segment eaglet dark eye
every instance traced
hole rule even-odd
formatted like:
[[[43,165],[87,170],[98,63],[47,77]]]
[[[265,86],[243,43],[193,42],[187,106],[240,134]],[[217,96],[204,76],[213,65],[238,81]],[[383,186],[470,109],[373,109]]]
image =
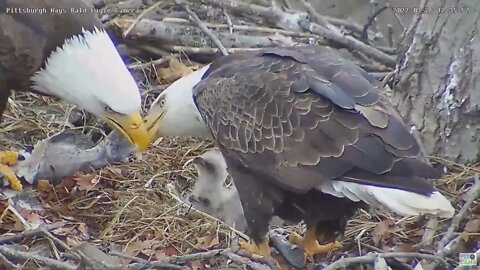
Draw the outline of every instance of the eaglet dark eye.
[[[210,204],[210,200],[207,198],[199,197],[199,199],[200,203],[206,206],[208,206]]]

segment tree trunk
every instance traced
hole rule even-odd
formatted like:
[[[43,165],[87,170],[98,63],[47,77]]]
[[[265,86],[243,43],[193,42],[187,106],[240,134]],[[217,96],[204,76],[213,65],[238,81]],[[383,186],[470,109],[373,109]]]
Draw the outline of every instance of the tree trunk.
[[[480,28],[480,9],[478,5],[478,0],[462,0],[430,1],[426,0],[426,13],[415,15],[402,43],[404,48],[398,68],[398,80],[393,92],[392,100],[422,142],[426,155],[436,156],[460,163],[471,163],[480,161]],[[441,2],[445,2],[442,7]]]

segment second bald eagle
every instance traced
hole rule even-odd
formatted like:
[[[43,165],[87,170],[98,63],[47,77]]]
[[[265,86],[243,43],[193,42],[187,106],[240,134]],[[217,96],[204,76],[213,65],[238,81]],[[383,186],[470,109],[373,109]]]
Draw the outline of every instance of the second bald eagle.
[[[454,213],[453,206],[425,179],[441,177],[441,173],[418,159],[420,147],[394,107],[380,91],[378,82],[353,63],[343,59],[334,51],[326,47],[311,46],[305,47],[280,48],[233,54],[219,58],[209,65],[177,81],[162,93],[146,118],[147,127],[151,126],[158,136],[204,136],[213,138],[224,156],[230,174],[238,191],[249,229],[247,233],[257,245],[244,244],[243,247],[263,255],[269,254],[266,236],[270,219],[275,215],[286,220],[306,221],[307,230],[303,239],[294,238],[309,255],[328,251],[338,244],[319,245],[318,241],[323,227],[333,224],[344,228],[345,222],[362,203],[385,206],[391,210],[402,215],[436,214],[442,217],[451,217]]]

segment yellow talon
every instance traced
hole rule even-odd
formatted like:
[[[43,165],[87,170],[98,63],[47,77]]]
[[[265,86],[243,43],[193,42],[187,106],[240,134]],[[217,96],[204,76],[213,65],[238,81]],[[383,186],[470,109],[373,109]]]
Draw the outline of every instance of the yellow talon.
[[[11,165],[9,166],[16,165],[18,161],[18,155],[19,155],[17,151],[13,151],[7,150],[9,151],[0,151],[0,164]]]
[[[338,249],[342,247],[341,243],[337,241],[330,243],[322,245],[318,243],[315,229],[307,229],[304,237],[294,233],[290,234],[289,239],[291,243],[302,247],[306,256],[312,257],[317,254],[323,254]]]
[[[23,189],[23,187],[20,181],[15,174],[11,168],[5,165],[1,164],[0,165],[0,175],[4,175],[2,176],[5,177],[9,184],[11,188],[18,191]]]
[[[241,240],[239,242],[239,247],[244,250],[248,251],[255,255],[257,255],[263,257],[270,257],[271,253],[270,248],[268,244],[268,239],[266,239],[261,243],[260,244],[245,242],[247,241]]]

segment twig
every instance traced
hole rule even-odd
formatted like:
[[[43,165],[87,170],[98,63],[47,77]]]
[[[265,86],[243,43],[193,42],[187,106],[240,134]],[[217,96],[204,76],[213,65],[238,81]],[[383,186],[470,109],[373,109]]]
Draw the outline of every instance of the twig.
[[[168,61],[173,58],[178,57],[178,54],[174,54],[176,55],[162,57],[162,58],[144,63],[140,63],[132,64],[128,65],[128,68],[134,70],[139,70],[144,69],[149,67],[154,66],[160,65]]]
[[[45,237],[51,239],[55,244],[59,246],[65,251],[71,251],[71,248],[65,243],[59,239],[43,228],[39,230]]]
[[[240,264],[249,266],[251,269],[256,270],[269,270],[272,268],[268,266],[263,264],[258,263],[248,258],[241,256],[230,251],[226,251],[228,252],[222,252],[222,255],[227,257],[231,260],[235,262]]]
[[[179,0],[175,0],[176,4],[182,6],[185,10],[193,19],[202,30],[214,43],[220,50],[223,55],[227,55],[229,54],[225,47],[224,46],[220,41],[213,33],[210,29],[209,30],[196,14],[195,12],[194,12],[185,5],[181,4]]]
[[[215,54],[219,52],[219,49],[217,48],[204,47],[200,48],[196,47],[178,46],[165,46],[164,48],[170,51],[179,53],[192,54]],[[255,51],[263,49],[261,48],[229,48],[226,50],[230,53],[240,52],[247,51]]]
[[[448,267],[448,263],[441,257],[436,255],[426,254],[411,252],[393,252],[391,253],[371,253],[367,255],[363,256],[346,258],[342,258],[334,262],[323,269],[324,270],[334,270],[351,265],[356,264],[360,264],[371,263],[375,262],[379,258],[414,258],[431,260],[438,261]]]
[[[330,25],[329,24],[325,18],[317,12],[309,2],[305,0],[300,0],[300,1],[304,6],[306,8],[308,12],[313,18],[315,22],[324,27],[329,28]]]
[[[367,22],[364,26],[363,28],[361,37],[363,41],[368,42],[368,29],[373,23],[376,17],[380,14],[385,10],[391,6],[387,3],[381,8],[375,11],[372,15],[368,17],[368,21]]]
[[[207,259],[216,256],[225,252],[227,251],[223,249],[216,249],[214,250],[207,251],[203,252],[200,252],[192,254],[188,254],[179,256],[173,256],[163,260],[169,263],[176,264],[183,264],[187,262],[195,261],[196,260]]]
[[[127,36],[139,21],[147,14],[152,10],[159,6],[162,2],[163,1],[158,1],[158,2],[146,9],[142,11],[142,12],[133,22],[122,34],[123,38],[126,38]]]
[[[268,266],[267,266],[243,256],[233,253],[230,249],[218,249],[190,254],[175,256],[160,260],[156,261],[149,261],[136,257],[132,256],[116,251],[112,251],[108,254],[115,256],[128,259],[137,263],[135,264],[130,264],[128,268],[135,268],[139,264],[142,266],[156,268],[181,269],[190,269],[187,267],[181,266],[177,264],[184,264],[192,261],[199,260],[203,260],[211,258],[220,255],[228,258],[237,263],[248,266],[256,270],[267,270],[272,269]]]
[[[108,254],[115,256],[126,259],[136,262],[137,263],[131,264],[130,264],[128,268],[131,269],[136,269],[140,268],[141,269],[144,267],[154,268],[167,269],[189,270],[190,268],[173,264],[162,262],[164,261],[158,261],[150,262],[146,260],[136,257],[125,254],[116,251],[112,251]]]
[[[231,26],[227,23],[228,24],[210,23],[204,22],[205,25],[210,28],[223,29],[228,29],[231,27],[233,31],[240,31],[259,32],[276,34],[280,34],[285,36],[298,37],[319,37],[318,35],[309,33],[297,32],[276,28],[258,26],[250,25],[236,25],[232,24]],[[188,20],[180,18],[173,18],[167,17],[162,20],[162,22],[167,22],[183,24],[192,24]]]
[[[53,269],[64,270],[75,270],[78,268],[70,264],[59,261],[42,256],[37,254],[11,249],[4,246],[0,246],[0,253],[4,255],[5,257],[16,260],[23,260],[21,261],[33,260],[40,265],[49,267]]]
[[[474,177],[474,185],[470,189],[468,193],[467,200],[458,213],[458,214],[453,217],[452,222],[447,231],[438,245],[437,251],[439,256],[445,256],[451,252],[451,247],[450,250],[445,249],[450,245],[447,245],[454,234],[454,233],[459,227],[461,222],[466,216],[468,212],[470,207],[473,203],[480,195],[480,181],[477,173]]]
[[[432,217],[427,223],[425,227],[425,229],[420,245],[423,247],[431,247],[433,244],[434,239],[438,229],[438,220],[436,217]]]
[[[370,57],[375,60],[389,67],[394,68],[396,64],[396,59],[393,57],[377,49],[358,40],[353,37],[344,35],[338,32],[333,31],[317,24],[306,21],[299,22],[304,29],[305,29],[322,36],[326,39],[335,43],[337,43],[344,47],[348,48],[354,51],[359,51]]]
[[[229,29],[229,33],[232,34],[233,34],[233,32],[234,26],[232,21],[230,17],[226,11],[224,10],[223,9],[223,13],[226,19],[228,28]]]
[[[25,238],[33,236],[37,236],[43,234],[43,231],[49,231],[62,227],[67,223],[65,222],[58,222],[56,223],[55,223],[39,227],[39,228],[32,230],[27,230],[22,232],[22,233],[11,236],[6,236],[0,237],[0,244],[3,244],[9,242],[13,242],[24,239]]]
[[[6,266],[10,269],[19,269],[19,267],[17,266],[9,260],[2,254],[0,252],[0,266],[2,265]]]

